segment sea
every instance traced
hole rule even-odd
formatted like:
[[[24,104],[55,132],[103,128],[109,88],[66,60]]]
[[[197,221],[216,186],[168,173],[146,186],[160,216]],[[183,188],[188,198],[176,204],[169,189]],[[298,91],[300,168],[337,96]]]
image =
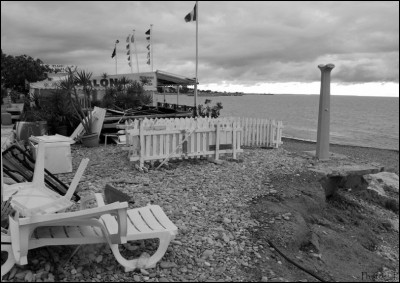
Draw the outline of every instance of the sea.
[[[330,143],[335,144],[350,145],[386,149],[399,150],[399,97],[336,96],[331,94],[330,101],[331,114],[330,119]],[[306,95],[276,94],[272,95],[252,94],[246,94],[242,96],[199,96],[196,104],[204,104],[206,99],[210,99],[212,105],[221,101],[223,108],[219,117],[248,117],[281,120],[284,126],[283,135],[285,137],[311,141],[316,141],[317,135],[319,104],[319,95]],[[194,96],[179,94],[179,104],[194,105]],[[167,103],[177,103],[177,95],[165,95]],[[164,95],[158,94],[158,102],[164,102]]]

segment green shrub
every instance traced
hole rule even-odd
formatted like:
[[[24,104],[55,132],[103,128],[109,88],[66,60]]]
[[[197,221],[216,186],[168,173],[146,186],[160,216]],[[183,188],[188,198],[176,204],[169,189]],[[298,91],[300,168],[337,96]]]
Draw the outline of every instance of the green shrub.
[[[211,100],[207,99],[206,98],[204,105],[199,104],[198,107],[197,115],[201,117],[205,117],[218,118],[220,115],[220,110],[223,109],[222,104],[221,102],[217,102],[216,105],[212,106],[211,104]]]

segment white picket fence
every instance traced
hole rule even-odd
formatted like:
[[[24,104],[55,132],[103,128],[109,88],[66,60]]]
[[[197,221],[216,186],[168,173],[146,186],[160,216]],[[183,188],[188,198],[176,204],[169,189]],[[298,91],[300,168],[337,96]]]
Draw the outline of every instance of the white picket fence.
[[[237,154],[244,151],[240,148],[241,134],[242,130],[233,119],[187,118],[175,119],[145,119],[141,121],[136,120],[129,124],[127,121],[125,129],[130,161],[139,161],[141,167],[143,167],[145,161],[161,161],[173,159],[208,157],[214,157],[217,161],[221,154],[232,154],[235,159]]]
[[[283,126],[281,121],[262,119],[229,117],[225,118],[190,118],[152,119],[136,120],[125,123],[126,142],[130,161],[139,161],[142,168],[145,161],[163,160],[168,159],[194,158],[202,156],[213,157],[218,160],[221,154],[232,154],[235,159],[238,152],[243,152],[242,146],[258,146],[273,147],[277,148],[282,143],[281,139]]]
[[[232,117],[240,126],[243,129],[241,142],[241,146],[262,147],[271,147],[278,148],[282,143],[282,135],[283,125],[282,121],[276,121],[272,119],[246,118],[240,118]]]

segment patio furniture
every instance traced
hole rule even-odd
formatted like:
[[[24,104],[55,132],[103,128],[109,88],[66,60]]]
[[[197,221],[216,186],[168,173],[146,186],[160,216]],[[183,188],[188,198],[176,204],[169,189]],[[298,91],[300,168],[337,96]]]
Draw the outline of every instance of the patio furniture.
[[[35,166],[35,160],[24,149],[17,145],[12,145],[2,152],[4,174],[5,174],[12,179],[18,183],[25,182],[31,182],[33,178]],[[57,192],[62,195],[65,195],[69,187],[61,181],[54,175],[46,169],[44,169],[45,184],[48,188]],[[75,201],[79,201],[80,199],[79,195],[75,192],[72,198]]]
[[[32,182],[17,183],[12,185],[4,185],[4,198],[7,199],[12,195],[11,204],[14,209],[24,216],[31,216],[35,214],[47,214],[62,211],[73,205],[71,198],[76,189],[78,184],[89,161],[87,158],[83,159],[65,195],[63,196],[49,189],[45,185],[44,164],[45,144],[42,140],[38,145],[37,159],[35,165],[34,173]]]
[[[177,228],[158,205],[149,205],[144,207],[126,210],[129,204],[117,202],[105,205],[102,194],[97,194],[82,198],[81,211],[43,215],[36,215],[26,218],[18,218],[18,213],[13,217],[9,216],[10,227],[7,233],[2,231],[1,238],[1,251],[9,253],[6,261],[1,267],[1,277],[9,272],[14,264],[27,265],[27,256],[29,250],[45,246],[60,245],[74,245],[104,243],[108,243],[117,261],[125,268],[125,272],[131,271],[137,268],[154,268],[156,264],[164,255],[170,242],[177,233]],[[152,256],[144,260],[139,258],[128,260],[121,255],[118,245],[132,241],[156,238],[160,239],[158,249]],[[87,203],[94,199],[98,202],[98,207],[86,209]]]

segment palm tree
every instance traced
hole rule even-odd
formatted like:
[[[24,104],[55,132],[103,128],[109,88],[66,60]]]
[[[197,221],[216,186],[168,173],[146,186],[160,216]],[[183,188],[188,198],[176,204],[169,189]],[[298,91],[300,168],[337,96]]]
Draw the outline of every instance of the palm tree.
[[[91,72],[81,71],[77,71],[76,66],[74,70],[70,68],[67,69],[68,74],[65,79],[60,82],[59,87],[67,92],[69,98],[77,116],[79,117],[86,132],[86,134],[92,134],[92,125],[93,117],[91,111],[88,111],[87,117],[85,114],[80,103],[79,102],[79,98],[76,86],[78,84],[83,87],[84,100],[90,102],[90,96],[93,88],[90,81],[92,74]]]

